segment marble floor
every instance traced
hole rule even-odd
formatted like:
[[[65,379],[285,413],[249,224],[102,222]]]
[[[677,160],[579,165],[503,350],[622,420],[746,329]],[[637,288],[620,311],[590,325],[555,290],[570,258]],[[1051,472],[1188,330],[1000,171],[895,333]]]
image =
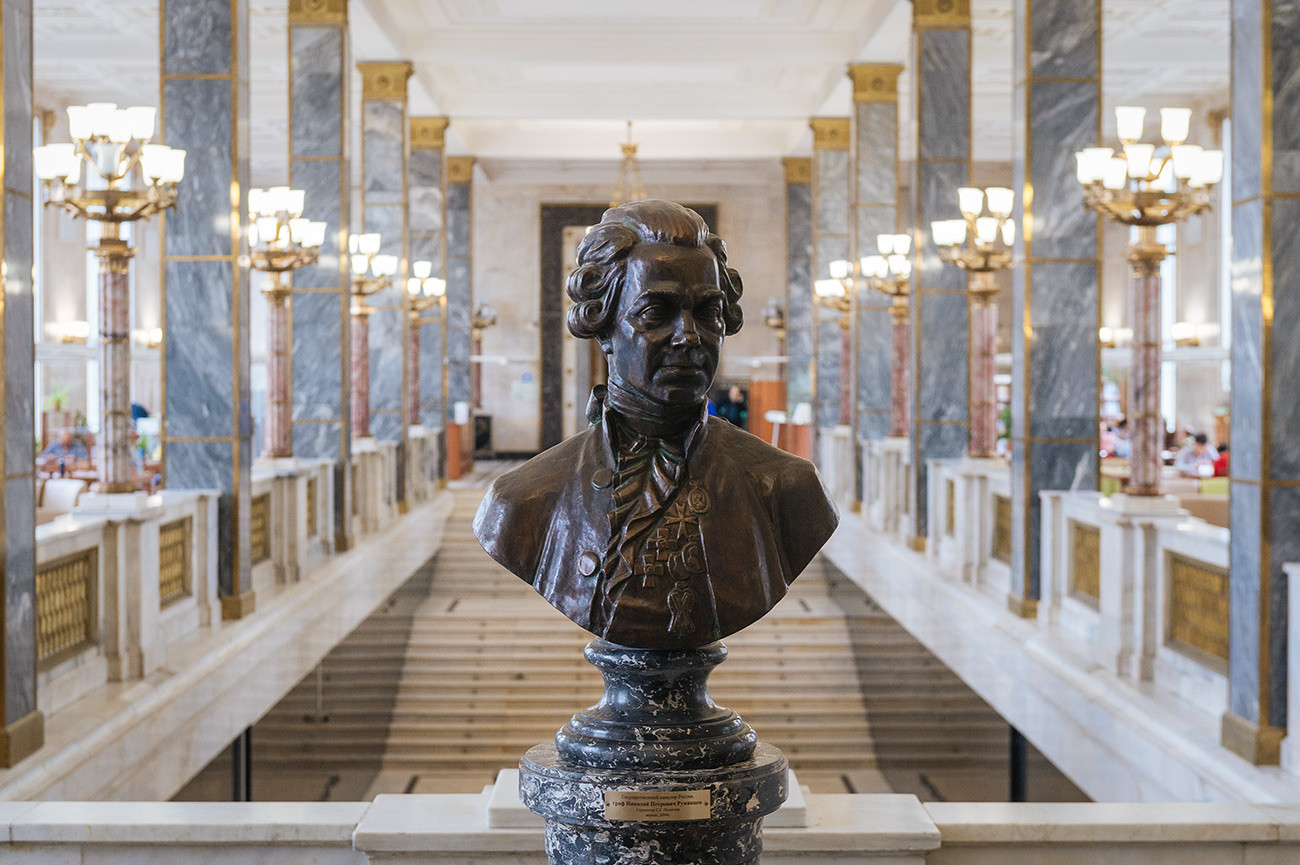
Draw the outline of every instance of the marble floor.
[[[587,637],[481,552],[468,526],[486,483],[506,465],[480,462],[473,477],[452,485],[454,506],[440,550],[253,728],[254,797],[259,800],[348,801],[389,793],[475,793],[494,781],[498,769],[512,766],[528,746],[549,738],[574,709],[596,701],[600,677],[580,656]],[[783,749],[802,783],[813,792],[907,792],[927,801],[1006,801],[1008,783],[1006,723],[834,567],[819,557],[770,616],[728,641],[731,657],[710,680],[714,699],[739,711],[765,739]],[[1030,795],[1036,801],[1080,801],[1086,797],[1040,755],[1030,754]],[[229,748],[178,794],[179,801],[229,799],[231,769]]]

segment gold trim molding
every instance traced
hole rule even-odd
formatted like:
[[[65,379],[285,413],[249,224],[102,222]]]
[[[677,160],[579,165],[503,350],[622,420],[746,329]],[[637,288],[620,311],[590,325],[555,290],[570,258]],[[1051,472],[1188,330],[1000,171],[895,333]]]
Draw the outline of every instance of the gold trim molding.
[[[289,0],[288,11],[288,20],[290,24],[346,24],[348,20],[348,0]]]
[[[9,769],[44,746],[44,714],[38,710],[0,728],[0,767]]]
[[[904,68],[901,64],[856,64],[848,67],[848,74],[853,83],[853,98],[855,103],[898,103],[898,80]]]
[[[1229,711],[1222,714],[1221,727],[1221,745],[1256,766],[1280,765],[1280,743],[1287,733],[1285,729],[1272,726],[1261,726]]]
[[[413,64],[407,60],[397,62],[361,62],[356,65],[362,76],[362,99],[396,99],[403,100],[407,98],[407,83],[413,72]]]
[[[251,588],[236,595],[220,596],[222,619],[227,621],[240,620],[255,611],[255,593]]]
[[[786,157],[781,160],[784,166],[786,183],[811,184],[811,159],[806,157]]]
[[[810,122],[810,126],[814,134],[814,148],[820,150],[848,150],[850,145],[850,118],[813,118]]]
[[[476,161],[475,157],[469,156],[446,157],[446,174],[447,182],[455,184],[468,184],[472,183],[473,168]]]
[[[971,15],[970,0],[913,0],[914,10],[914,29],[940,29],[969,28],[971,24]]]
[[[409,122],[410,128],[410,146],[412,150],[434,150],[443,148],[445,141],[445,132],[449,124],[449,118],[442,116],[436,117],[411,117]]]

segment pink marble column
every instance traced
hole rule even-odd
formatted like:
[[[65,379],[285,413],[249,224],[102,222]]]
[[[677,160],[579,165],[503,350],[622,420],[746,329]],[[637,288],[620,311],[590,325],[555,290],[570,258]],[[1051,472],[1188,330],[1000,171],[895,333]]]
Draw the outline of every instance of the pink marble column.
[[[1155,239],[1155,226],[1140,226],[1138,241],[1127,249],[1127,257],[1131,265],[1131,318],[1133,330],[1130,398],[1128,417],[1132,440],[1129,483],[1125,491],[1131,495],[1156,496],[1161,494],[1162,452],[1164,429],[1160,408],[1161,329],[1160,312],[1161,279],[1160,266],[1167,254],[1164,246]]]
[[[971,351],[970,368],[971,420],[969,450],[970,456],[983,458],[996,456],[997,432],[997,406],[994,380],[997,330],[997,287],[992,272],[976,272],[970,291],[972,299],[970,326]]]
[[[293,452],[291,327],[289,311],[289,290],[281,284],[279,274],[272,276],[273,284],[264,291],[268,303],[267,360],[267,407],[265,421],[265,456],[272,458],[292,457]]]
[[[853,403],[852,394],[852,368],[853,354],[850,333],[850,325],[848,317],[851,313],[845,313],[841,321],[841,343],[839,401],[839,424],[845,426],[851,425]]]
[[[413,426],[421,424],[420,376],[421,372],[420,361],[420,319],[417,313],[411,313],[410,320],[408,346],[408,397],[407,401],[408,413],[407,424]]]
[[[353,310],[351,332],[351,414],[352,434],[354,438],[370,437],[370,398],[369,393],[370,373],[369,326],[369,309],[363,306]]]
[[[130,407],[130,344],[129,262],[134,252],[118,236],[118,225],[104,222],[102,238],[94,252],[99,261],[99,355],[101,394],[101,409],[99,473],[100,491],[106,493],[125,493],[135,491],[133,457],[135,438]]]
[[[910,344],[910,326],[908,318],[909,312],[906,298],[895,298],[891,308],[892,328],[891,383],[891,417],[890,436],[897,437],[907,436],[909,431],[908,418],[908,392],[907,367]]]

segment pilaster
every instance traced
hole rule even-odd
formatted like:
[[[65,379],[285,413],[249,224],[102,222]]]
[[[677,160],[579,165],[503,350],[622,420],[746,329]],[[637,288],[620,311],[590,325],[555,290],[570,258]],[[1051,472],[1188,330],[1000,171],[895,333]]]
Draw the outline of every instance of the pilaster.
[[[812,187],[813,235],[811,279],[805,291],[812,295],[812,281],[830,277],[830,261],[850,259],[852,209],[850,165],[851,119],[846,117],[813,118],[814,148],[812,163]],[[840,313],[821,307],[814,298],[812,311],[814,359],[813,385],[814,423],[819,430],[835,427],[840,419],[841,360],[842,344]]]
[[[789,359],[786,365],[787,409],[792,410],[795,404],[813,402],[812,376],[814,368],[812,331],[815,300],[812,291],[812,164],[809,158],[790,157],[784,159],[786,186],[787,268],[786,325],[786,353]]]
[[[163,459],[168,487],[218,489],[218,578],[224,618],[240,618],[255,607],[250,578],[249,486],[252,453],[249,375],[249,308],[250,278],[246,226],[249,179],[248,44],[248,0],[161,0],[161,123],[166,144],[187,150],[184,182],[180,184],[176,209],[163,217],[164,352],[163,361]]]
[[[433,264],[432,272],[435,277],[446,278],[446,255],[445,132],[449,122],[447,117],[412,117],[410,121],[411,150],[408,171],[410,226],[410,256],[412,261],[427,260]],[[441,429],[445,426],[442,326],[437,321],[418,322],[419,377],[408,398],[411,423]]]
[[[458,402],[469,402],[471,398],[470,368],[471,318],[473,306],[472,277],[472,186],[475,158],[466,156],[446,157],[446,215],[447,331],[446,362],[448,366],[447,399],[449,408]]]

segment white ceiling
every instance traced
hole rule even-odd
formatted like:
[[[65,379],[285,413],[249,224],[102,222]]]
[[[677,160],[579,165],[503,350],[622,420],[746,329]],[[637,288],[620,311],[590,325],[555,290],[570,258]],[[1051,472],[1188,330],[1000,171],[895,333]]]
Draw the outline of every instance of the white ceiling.
[[[907,62],[911,4],[903,0],[657,0],[653,4],[586,0],[351,0],[351,26],[354,60],[412,59],[411,113],[451,116],[449,149],[500,163],[522,159],[534,177],[547,160],[562,160],[568,177],[587,165],[618,159],[625,121],[633,119],[642,159],[699,170],[703,164],[729,165],[809,151],[808,117],[848,114],[851,92],[843,71],[850,62]],[[1123,102],[1221,107],[1227,104],[1229,0],[1104,0],[1106,107]],[[158,104],[158,0],[35,0],[35,81],[39,107],[58,109],[84,101]],[[254,183],[273,183],[286,174],[286,0],[250,0],[250,55]],[[1012,0],[973,0],[976,160],[1005,163],[1011,147]],[[903,81],[903,125],[910,121],[910,82]]]

